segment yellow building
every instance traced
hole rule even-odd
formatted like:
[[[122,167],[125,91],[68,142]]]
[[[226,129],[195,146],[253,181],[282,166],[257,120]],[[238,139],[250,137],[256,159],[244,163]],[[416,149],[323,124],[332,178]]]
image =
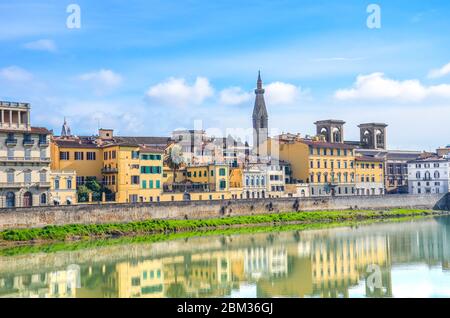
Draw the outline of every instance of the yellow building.
[[[62,171],[76,171],[76,185],[77,187],[85,183],[88,178],[94,178],[100,182],[102,178],[103,156],[103,148],[93,140],[88,138],[81,138],[71,137],[69,138],[53,138],[51,145],[51,170]]]
[[[54,205],[66,205],[77,204],[76,177],[76,173],[74,170],[70,170],[56,171],[54,170],[50,172],[50,180],[51,184],[50,193],[49,204]]]
[[[310,192],[311,196],[332,195],[351,195],[355,193],[355,172],[354,168],[355,160],[354,147],[343,143],[332,143],[323,141],[319,138],[313,139],[306,139],[298,137],[290,138],[283,138],[281,135],[278,140],[279,144],[279,156],[281,160],[290,162],[292,170],[292,178],[297,182],[310,184]]]
[[[383,158],[378,158],[366,156],[359,156],[359,155],[355,157],[356,183],[356,195],[382,195],[385,193],[384,180],[384,162]]]
[[[130,144],[113,144],[103,147],[103,165],[102,172],[104,185],[110,189],[115,195],[115,201],[119,203],[156,202],[161,201],[163,185],[163,151],[155,148],[141,147]]]
[[[233,199],[242,199],[243,197],[243,169],[241,168],[232,168],[230,171],[230,182],[229,182],[231,197]]]
[[[161,260],[145,260],[136,264],[128,262],[121,263],[116,265],[118,297],[121,298],[164,298],[164,278],[163,265]]]
[[[194,165],[181,168],[175,172],[177,173],[175,184],[173,181],[173,171],[167,167],[164,168],[163,180],[165,181],[164,188],[164,192],[162,201],[176,201],[181,200],[185,201],[218,200],[223,200],[230,199],[231,195],[229,181],[229,167],[225,164],[209,164],[207,165]]]

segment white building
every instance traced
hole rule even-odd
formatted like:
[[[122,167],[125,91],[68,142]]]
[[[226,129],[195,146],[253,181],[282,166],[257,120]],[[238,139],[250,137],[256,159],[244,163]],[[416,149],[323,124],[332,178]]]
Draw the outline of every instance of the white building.
[[[267,198],[267,176],[265,171],[259,167],[253,166],[254,167],[249,167],[243,170],[243,195],[244,199],[252,199]]]
[[[50,171],[50,149],[49,145],[51,132],[45,128],[31,127],[30,120],[30,104],[24,103],[0,102],[0,208],[27,207],[43,205],[48,205],[50,185],[49,175]]]
[[[450,159],[447,157],[430,157],[432,158],[420,159],[408,162],[408,169],[409,173],[408,177],[409,183],[409,194],[415,194],[440,193],[445,193],[449,192],[450,176]]]
[[[279,198],[284,196],[285,188],[285,172],[282,166],[278,165],[271,164],[263,165],[263,169],[266,171],[267,179],[267,192],[271,198],[272,197]]]

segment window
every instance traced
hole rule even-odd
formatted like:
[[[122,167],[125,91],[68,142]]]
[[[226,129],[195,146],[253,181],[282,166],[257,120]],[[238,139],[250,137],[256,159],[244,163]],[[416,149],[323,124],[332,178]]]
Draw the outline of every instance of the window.
[[[96,153],[94,152],[87,152],[87,160],[91,161],[95,161],[96,159]]]
[[[41,149],[40,152],[40,159],[43,160],[47,159],[47,156],[46,149]]]
[[[131,176],[131,184],[134,185],[138,185],[140,182],[140,177],[138,176]]]
[[[24,151],[25,160],[31,160],[31,149],[29,148],[25,148]]]
[[[134,159],[139,159],[139,151],[132,151],[131,154],[131,158]]]
[[[25,133],[23,138],[25,139],[23,139],[24,143],[31,143],[32,141],[31,134],[26,133],[26,135]]]
[[[417,173],[416,171],[416,179],[420,179],[421,178],[421,174],[419,170]]]
[[[14,160],[14,149],[12,148],[8,148],[7,153],[8,160]]]
[[[56,178],[54,181],[54,186],[55,190],[59,190],[60,188],[60,182],[59,178]]]
[[[47,175],[46,171],[41,171],[40,174],[40,182],[43,183],[47,182]]]
[[[7,183],[14,183],[15,181],[15,175],[14,171],[8,171],[7,174]]]
[[[84,184],[85,181],[85,177],[81,176],[77,176],[76,178],[76,182],[77,186],[78,187]]]
[[[434,177],[435,179],[439,179],[440,178],[440,174],[439,171],[435,171],[434,173]]]
[[[69,152],[60,152],[60,160],[68,160],[70,159],[70,155]]]
[[[221,190],[225,190],[227,185],[226,186],[226,181],[225,180],[221,180],[220,183],[220,188]]]
[[[43,134],[40,134],[39,137],[39,143],[42,144],[47,144],[47,135]]]
[[[31,182],[31,172],[29,171],[25,171],[24,174],[24,181],[26,184],[30,184]]]
[[[111,157],[112,159],[116,159],[116,150],[113,150],[111,153]]]
[[[14,141],[14,137],[15,137],[14,133],[8,133],[7,136],[7,141]]]
[[[74,156],[75,160],[80,161],[78,160],[83,160],[84,156],[84,153],[82,152],[75,152]]]
[[[148,181],[144,180],[142,182],[142,188],[145,189],[147,188],[147,182]]]
[[[45,193],[42,193],[40,197],[40,204],[47,204],[47,197]]]
[[[150,180],[149,183],[149,188],[152,189],[154,188],[154,185],[153,180]]]
[[[222,176],[226,176],[226,169],[225,168],[221,168],[219,171],[219,175]]]
[[[72,178],[68,178],[67,181],[67,189],[72,189]]]
[[[160,184],[160,180],[156,180],[156,188],[159,189],[160,189],[161,185]]]

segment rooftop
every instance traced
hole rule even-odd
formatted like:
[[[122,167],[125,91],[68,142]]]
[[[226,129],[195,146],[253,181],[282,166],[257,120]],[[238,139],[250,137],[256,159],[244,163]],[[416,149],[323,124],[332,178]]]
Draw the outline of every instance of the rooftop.
[[[30,108],[30,104],[28,103],[18,102],[0,101],[0,106],[7,107],[27,108]]]
[[[299,141],[307,145],[312,146],[319,148],[323,148],[342,149],[352,149],[356,148],[354,146],[343,143],[333,143],[321,141],[316,141],[304,139],[300,139]]]

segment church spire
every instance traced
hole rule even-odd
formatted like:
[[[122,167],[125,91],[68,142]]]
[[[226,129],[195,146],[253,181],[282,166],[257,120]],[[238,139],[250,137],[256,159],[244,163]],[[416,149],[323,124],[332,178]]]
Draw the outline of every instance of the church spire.
[[[258,71],[258,76],[257,85],[257,89],[261,90],[262,88],[262,84],[261,73],[262,72]]]
[[[258,72],[257,87],[255,90],[255,95],[256,95],[253,113],[252,120],[253,118],[253,142],[254,152],[259,160],[261,156],[265,155],[260,146],[266,142],[268,138],[268,114],[265,102],[264,95],[265,91],[263,87],[263,83],[261,77],[261,71]]]
[[[66,117],[64,117],[64,121],[61,132],[61,137],[71,137],[71,130],[68,124],[67,125]]]
[[[268,118],[268,115],[265,103],[264,97],[265,89],[263,89],[263,84],[260,71],[258,73],[257,87],[255,90],[256,97],[255,102],[253,114],[253,119],[256,120],[254,119]]]

